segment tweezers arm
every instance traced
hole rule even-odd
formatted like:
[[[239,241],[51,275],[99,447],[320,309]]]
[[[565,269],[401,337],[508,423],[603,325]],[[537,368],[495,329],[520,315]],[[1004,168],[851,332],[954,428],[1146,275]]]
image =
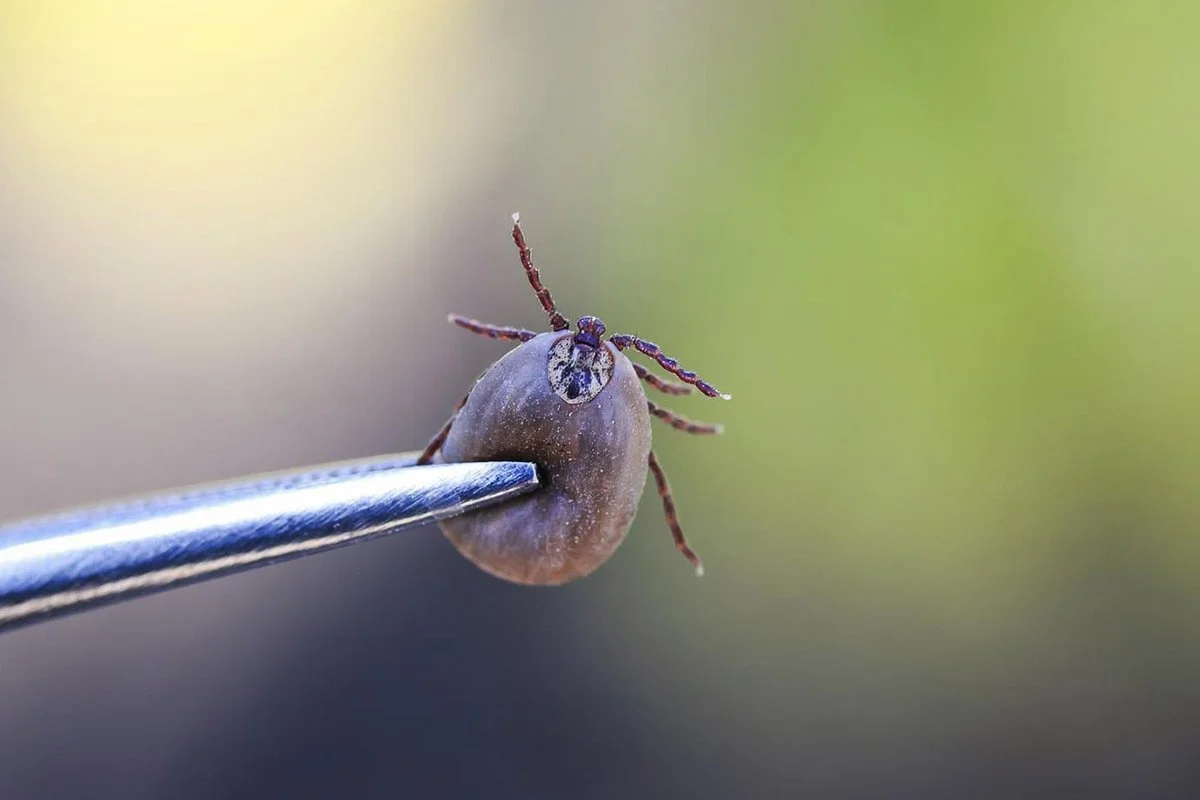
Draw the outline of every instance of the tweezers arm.
[[[205,486],[101,508],[87,509],[0,526],[0,630],[56,615],[373,538],[495,503],[537,488],[536,465],[518,462],[497,462],[415,467],[412,453],[285,472]]]

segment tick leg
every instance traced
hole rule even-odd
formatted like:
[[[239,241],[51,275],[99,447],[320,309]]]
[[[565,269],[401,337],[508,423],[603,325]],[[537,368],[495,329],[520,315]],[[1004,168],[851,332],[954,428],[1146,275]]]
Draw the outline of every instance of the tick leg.
[[[448,321],[471,332],[487,336],[492,339],[528,341],[536,336],[536,332],[524,329],[489,324],[454,314],[449,314]]]
[[[723,426],[719,424],[712,424],[692,421],[658,405],[651,401],[647,401],[650,414],[662,420],[675,429],[687,433],[704,435],[709,434],[723,434]]]
[[[687,543],[680,525],[675,505],[666,475],[659,464],[652,449],[649,455],[649,467],[653,474],[656,482],[658,492],[661,497],[667,522],[671,530],[676,546],[693,566],[697,577],[704,575],[704,569],[699,558],[690,548]]]
[[[677,377],[686,384],[693,385],[704,394],[711,397],[718,397],[728,400],[731,396],[723,393],[710,384],[699,378],[695,372],[682,369],[676,360],[663,354],[658,346],[652,342],[629,334],[614,334],[609,337],[609,341],[620,350],[633,346],[638,351],[654,359],[664,369]]]
[[[534,267],[531,256],[531,248],[526,244],[519,220],[519,214],[512,214],[513,223],[512,236],[518,251],[520,260],[531,286],[545,311],[548,314],[553,331],[569,330],[570,322],[556,310],[554,302],[548,289],[541,283],[539,271]]]
[[[466,403],[469,397],[469,393],[455,407],[450,417],[441,429],[430,441],[417,460],[416,465],[427,465],[431,463],[433,458],[443,445],[459,412]]]
[[[650,386],[668,395],[684,395],[689,394],[693,391],[693,387],[689,385],[667,381],[652,373],[644,367],[636,363],[632,363],[636,374]]]

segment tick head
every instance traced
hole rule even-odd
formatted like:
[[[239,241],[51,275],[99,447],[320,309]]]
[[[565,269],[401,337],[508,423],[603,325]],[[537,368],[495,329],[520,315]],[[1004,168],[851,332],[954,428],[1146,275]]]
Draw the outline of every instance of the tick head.
[[[577,323],[578,331],[573,338],[576,343],[594,348],[599,348],[601,336],[605,333],[606,327],[603,321],[597,317],[587,315],[580,318]]]

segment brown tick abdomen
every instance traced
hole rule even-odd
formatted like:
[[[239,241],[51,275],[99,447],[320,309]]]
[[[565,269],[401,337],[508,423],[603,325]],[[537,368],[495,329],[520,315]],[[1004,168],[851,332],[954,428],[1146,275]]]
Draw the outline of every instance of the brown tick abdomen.
[[[629,532],[645,483],[650,445],[650,425],[646,396],[628,358],[605,342],[616,362],[611,380],[593,400],[571,406],[552,391],[547,373],[551,345],[570,332],[542,333],[503,356],[476,382],[441,451],[445,462],[496,460],[532,461],[539,465],[545,486],[538,492],[489,509],[442,521],[443,531],[464,556],[489,573],[520,584],[562,584],[590,574],[610,557]]]

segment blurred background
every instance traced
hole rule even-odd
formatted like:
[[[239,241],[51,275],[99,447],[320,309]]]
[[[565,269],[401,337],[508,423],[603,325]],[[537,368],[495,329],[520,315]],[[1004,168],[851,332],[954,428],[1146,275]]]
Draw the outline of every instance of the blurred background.
[[[552,591],[509,586],[473,568],[433,529],[48,623],[0,636],[0,797],[265,797],[1191,797],[1200,792],[1200,316],[1196,199],[1200,194],[1200,5],[1193,2],[972,3],[915,1],[500,3],[0,0],[0,519],[210,479],[421,447],[474,377],[506,348],[447,326],[447,311],[529,328],[546,325],[509,241],[509,213],[519,210],[546,281],[568,317],[589,313],[650,338],[736,399],[679,398],[676,411],[727,425],[715,441],[655,430],[689,536],[709,570],[699,582],[674,550],[652,490],[624,547],[592,578]]]

